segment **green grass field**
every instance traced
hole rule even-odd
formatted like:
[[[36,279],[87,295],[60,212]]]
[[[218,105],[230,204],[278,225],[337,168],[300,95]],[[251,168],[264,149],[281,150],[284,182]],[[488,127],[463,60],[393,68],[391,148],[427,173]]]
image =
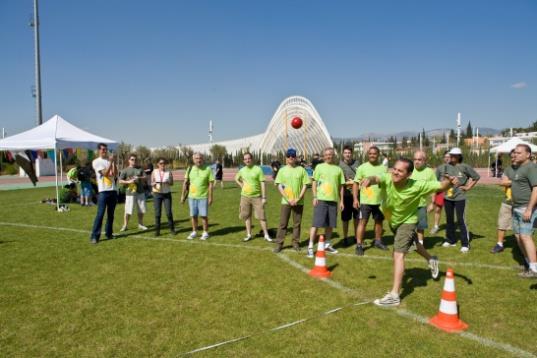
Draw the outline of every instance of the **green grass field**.
[[[247,243],[242,242],[244,228],[238,217],[239,190],[230,185],[223,190],[217,190],[210,214],[210,239],[206,242],[185,240],[190,230],[187,207],[178,203],[178,185],[174,189],[174,212],[179,234],[172,238],[166,229],[158,240],[151,231],[143,233],[133,229],[120,238],[89,245],[89,232],[96,209],[72,205],[69,213],[57,213],[52,206],[38,203],[40,199],[53,195],[53,188],[1,192],[0,200],[0,356],[179,356],[197,349],[233,339],[246,338],[197,353],[201,356],[407,356],[537,356],[537,282],[516,277],[519,256],[510,235],[504,253],[494,256],[488,252],[495,242],[495,226],[502,193],[497,188],[480,186],[471,192],[467,217],[474,239],[471,252],[465,256],[456,249],[439,247],[444,231],[426,239],[426,246],[441,259],[441,272],[449,266],[454,269],[461,317],[470,327],[466,334],[447,334],[422,322],[437,313],[443,280],[433,281],[424,261],[415,252],[408,256],[402,304],[398,309],[381,309],[367,302],[384,294],[391,286],[391,253],[368,248],[364,257],[354,257],[354,247],[338,247],[340,254],[327,256],[333,279],[324,282],[309,277],[303,270],[312,267],[314,261],[289,249],[279,254],[272,253],[273,246],[259,238]],[[268,225],[274,229],[278,220],[279,200],[276,190],[269,185]],[[311,218],[310,200],[308,196],[302,236],[305,245]],[[123,205],[116,209],[116,231],[122,225]],[[153,226],[152,202],[145,223]],[[390,246],[394,238],[388,230],[383,238]],[[300,320],[295,325],[277,330],[271,329]],[[343,308],[330,314],[325,313],[336,308]]]

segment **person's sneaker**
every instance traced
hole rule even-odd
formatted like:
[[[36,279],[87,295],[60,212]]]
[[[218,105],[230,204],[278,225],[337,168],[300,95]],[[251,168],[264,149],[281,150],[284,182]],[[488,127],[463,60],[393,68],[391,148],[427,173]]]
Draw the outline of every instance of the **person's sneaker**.
[[[491,250],[490,252],[494,254],[495,253],[499,253],[503,251],[504,251],[504,247],[502,245],[496,244]]]
[[[442,245],[442,247],[455,247],[456,245],[454,242],[453,244],[447,241],[444,241]]]
[[[439,228],[438,226],[434,226],[429,232],[431,233],[429,234],[435,234],[439,232]]]
[[[270,236],[270,234],[269,236],[268,234],[264,236],[264,239],[268,242],[273,242],[273,240]]]
[[[387,246],[383,244],[381,240],[374,240],[374,242],[373,246],[379,249],[384,250],[388,250]]]
[[[355,249],[355,254],[358,256],[364,256],[364,250],[362,245],[358,244]]]
[[[400,300],[399,295],[393,294],[389,291],[383,298],[377,299],[374,300],[373,303],[378,306],[389,307],[397,306],[400,304]]]
[[[332,254],[337,254],[338,252],[339,251],[334,248],[333,248],[330,242],[326,242],[325,245],[325,251]]]
[[[437,257],[436,256],[432,256],[428,263],[428,265],[431,270],[431,274],[433,279],[437,279],[439,275],[439,261]]]
[[[470,248],[466,246],[462,246],[460,250],[461,253],[465,253],[464,254],[469,252],[470,250]]]
[[[197,237],[197,233],[194,231],[192,232],[188,235],[187,240],[192,240]]]
[[[518,273],[518,276],[521,278],[537,278],[537,272],[533,271],[528,269],[522,272]]]
[[[93,239],[90,240],[90,243],[93,244],[97,244],[98,242],[98,240],[93,238]]]
[[[199,239],[204,241],[208,239],[209,238],[209,234],[207,232],[203,232],[201,237],[199,237],[201,238]]]
[[[243,240],[245,242],[252,240],[252,236],[250,235],[246,236]]]
[[[314,258],[314,253],[313,248],[308,248],[307,251],[307,257],[310,258]]]
[[[127,230],[127,226],[122,226],[120,230],[120,232],[125,232]]]
[[[144,231],[148,230],[149,229],[145,226],[141,224],[139,224],[138,227],[138,229]]]
[[[283,247],[283,245],[279,244],[277,244],[275,248],[273,250],[274,253],[280,253],[282,251]]]

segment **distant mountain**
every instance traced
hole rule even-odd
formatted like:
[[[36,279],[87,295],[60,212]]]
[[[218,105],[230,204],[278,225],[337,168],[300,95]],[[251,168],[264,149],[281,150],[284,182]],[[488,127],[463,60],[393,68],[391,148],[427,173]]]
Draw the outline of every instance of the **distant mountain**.
[[[358,135],[358,137],[346,138],[338,137],[340,138],[333,138],[334,141],[339,142],[351,141],[351,142],[371,139],[372,140],[382,141],[386,140],[394,135],[399,141],[403,137],[411,137],[419,135],[419,131],[400,131],[402,132],[390,133],[369,132]],[[425,132],[428,137],[437,137],[444,136],[446,132],[448,132],[452,129],[448,128],[441,128],[437,129],[427,130]],[[498,135],[501,131],[493,128],[483,127],[484,128],[479,127],[479,136],[491,136]],[[465,129],[462,130],[464,135]]]

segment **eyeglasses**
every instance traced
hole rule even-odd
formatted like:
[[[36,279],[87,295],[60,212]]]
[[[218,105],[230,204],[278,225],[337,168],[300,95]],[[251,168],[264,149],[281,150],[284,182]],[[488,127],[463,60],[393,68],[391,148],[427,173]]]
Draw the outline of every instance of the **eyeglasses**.
[[[129,161],[134,161],[137,159],[135,158],[130,158]]]

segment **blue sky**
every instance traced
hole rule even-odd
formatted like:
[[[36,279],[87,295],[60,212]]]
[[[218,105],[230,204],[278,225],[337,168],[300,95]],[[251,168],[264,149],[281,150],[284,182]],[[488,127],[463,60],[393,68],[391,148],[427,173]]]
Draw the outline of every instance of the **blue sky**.
[[[453,126],[458,111],[475,126],[501,128],[526,125],[537,119],[537,1],[315,1],[180,1],[40,0],[43,97],[43,109],[45,120],[57,113],[81,127],[102,135],[134,144],[157,145],[206,142],[208,121],[214,120],[215,141],[262,133],[280,101],[290,95],[303,95],[311,100],[323,118],[332,136],[357,136],[361,133],[429,129]],[[35,108],[30,89],[34,82],[33,35],[27,21],[32,13],[32,0],[1,0],[0,5],[0,125],[12,135],[35,125]]]

